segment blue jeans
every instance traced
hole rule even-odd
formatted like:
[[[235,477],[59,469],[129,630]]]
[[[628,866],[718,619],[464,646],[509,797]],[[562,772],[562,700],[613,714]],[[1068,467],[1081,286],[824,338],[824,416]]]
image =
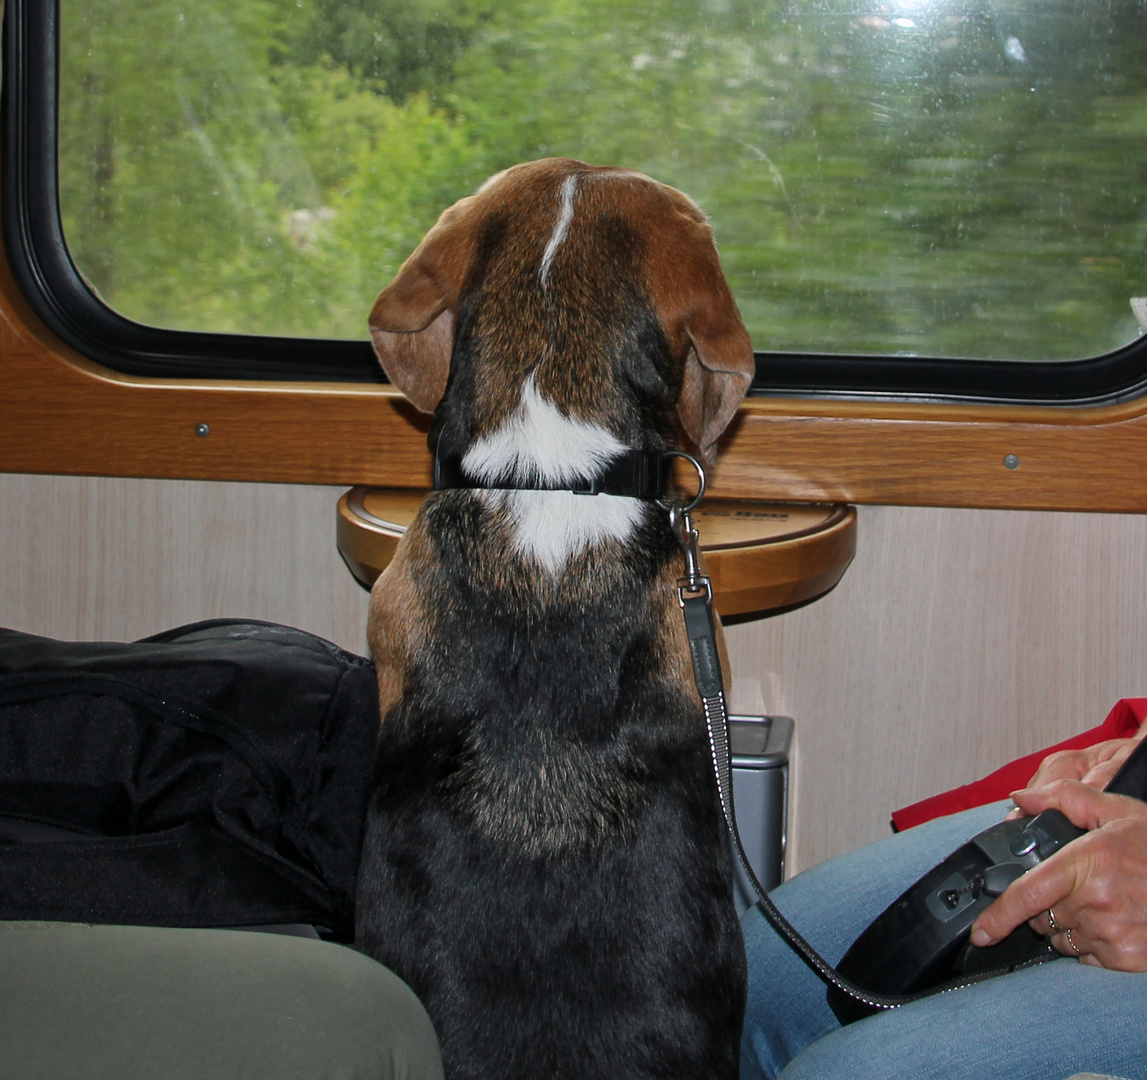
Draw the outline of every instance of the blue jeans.
[[[1147,975],[1105,971],[1065,958],[886,1012],[842,1028],[825,1002],[825,986],[774,932],[756,907],[742,921],[749,966],[749,990],[742,1055],[741,1080],[782,1077],[786,1080],[951,1080],[1060,1080],[1077,1072],[1111,1073],[1134,1080],[1147,1080]],[[1006,804],[996,804],[933,821],[813,867],[771,894],[782,911],[826,959],[835,963],[873,918],[920,876],[972,836],[1002,818]]]

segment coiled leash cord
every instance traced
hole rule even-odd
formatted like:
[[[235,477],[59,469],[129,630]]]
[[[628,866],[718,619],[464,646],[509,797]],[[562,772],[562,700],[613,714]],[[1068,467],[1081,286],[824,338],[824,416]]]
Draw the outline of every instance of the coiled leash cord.
[[[735,820],[727,708],[713,616],[711,580],[699,570],[698,535],[689,514],[699,506],[705,491],[705,474],[699,462],[686,452],[672,450],[671,455],[686,459],[697,471],[700,489],[689,503],[661,503],[668,510],[670,526],[685,556],[685,576],[678,580],[678,599],[683,611],[695,681],[703,705],[722,810],[739,864],[758,896],[762,911],[771,926],[823,981],[870,1008],[886,1010],[991,978],[997,973],[992,971],[966,976],[931,989],[908,995],[888,995],[871,992],[843,976],[810,945],[773,903],[761,885],[743,849]]]

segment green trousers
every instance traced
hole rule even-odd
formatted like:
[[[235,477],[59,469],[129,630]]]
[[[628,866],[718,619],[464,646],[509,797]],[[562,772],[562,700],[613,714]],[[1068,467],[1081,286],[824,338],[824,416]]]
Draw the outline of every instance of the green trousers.
[[[441,1058],[430,1020],[410,989],[389,970],[348,948],[305,938],[241,931],[80,925],[60,923],[0,922],[0,1076],[5,1080],[144,1080],[320,1080],[442,1080]]]

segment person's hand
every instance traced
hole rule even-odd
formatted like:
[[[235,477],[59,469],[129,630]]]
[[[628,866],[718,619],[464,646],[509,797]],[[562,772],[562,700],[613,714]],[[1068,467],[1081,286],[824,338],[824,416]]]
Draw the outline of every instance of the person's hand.
[[[1045,758],[1027,785],[1029,789],[1043,786],[1057,780],[1069,779],[1076,780],[1100,790],[1104,789],[1141,739],[1147,734],[1147,724],[1144,724],[1133,737],[1110,740],[1079,750],[1060,751],[1049,755]]]
[[[1076,826],[1090,830],[1018,879],[978,917],[972,928],[972,943],[977,946],[993,945],[1026,920],[1037,933],[1051,936],[1052,945],[1066,956],[1077,956],[1083,963],[1123,971],[1147,972],[1147,803],[1129,797],[1104,793],[1079,780],[1058,780],[1037,789],[1030,788],[1012,794],[1013,800],[1026,816],[1052,807],[1061,810]],[[1055,933],[1048,913],[1054,911]]]

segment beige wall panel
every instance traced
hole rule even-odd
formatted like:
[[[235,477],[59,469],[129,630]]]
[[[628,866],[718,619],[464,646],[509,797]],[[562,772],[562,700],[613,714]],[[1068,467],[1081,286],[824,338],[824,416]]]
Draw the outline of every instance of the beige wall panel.
[[[857,558],[834,593],[798,611],[729,628],[736,706],[790,713],[797,720],[792,865],[803,866],[887,834],[889,812],[900,805],[978,777],[1008,760],[1099,722],[1116,697],[1147,694],[1147,518],[1137,516],[861,507]],[[338,487],[37,476],[0,474],[0,625],[66,638],[132,639],[196,619],[225,616],[255,617],[300,626],[364,653],[367,595],[352,579],[334,548]]]
[[[300,626],[359,653],[366,652],[365,628],[368,594],[351,578],[335,547],[335,506],[342,489],[313,486],[93,478],[0,474],[0,625],[61,638],[131,640],[195,620],[227,616],[250,617]]]
[[[734,703],[790,714],[797,720],[792,866],[803,867],[887,834],[891,810],[986,774],[1008,761],[1099,723],[1118,697],[1147,695],[1147,518],[1139,516],[911,508],[860,508],[857,557],[834,593],[798,611],[729,628]]]

